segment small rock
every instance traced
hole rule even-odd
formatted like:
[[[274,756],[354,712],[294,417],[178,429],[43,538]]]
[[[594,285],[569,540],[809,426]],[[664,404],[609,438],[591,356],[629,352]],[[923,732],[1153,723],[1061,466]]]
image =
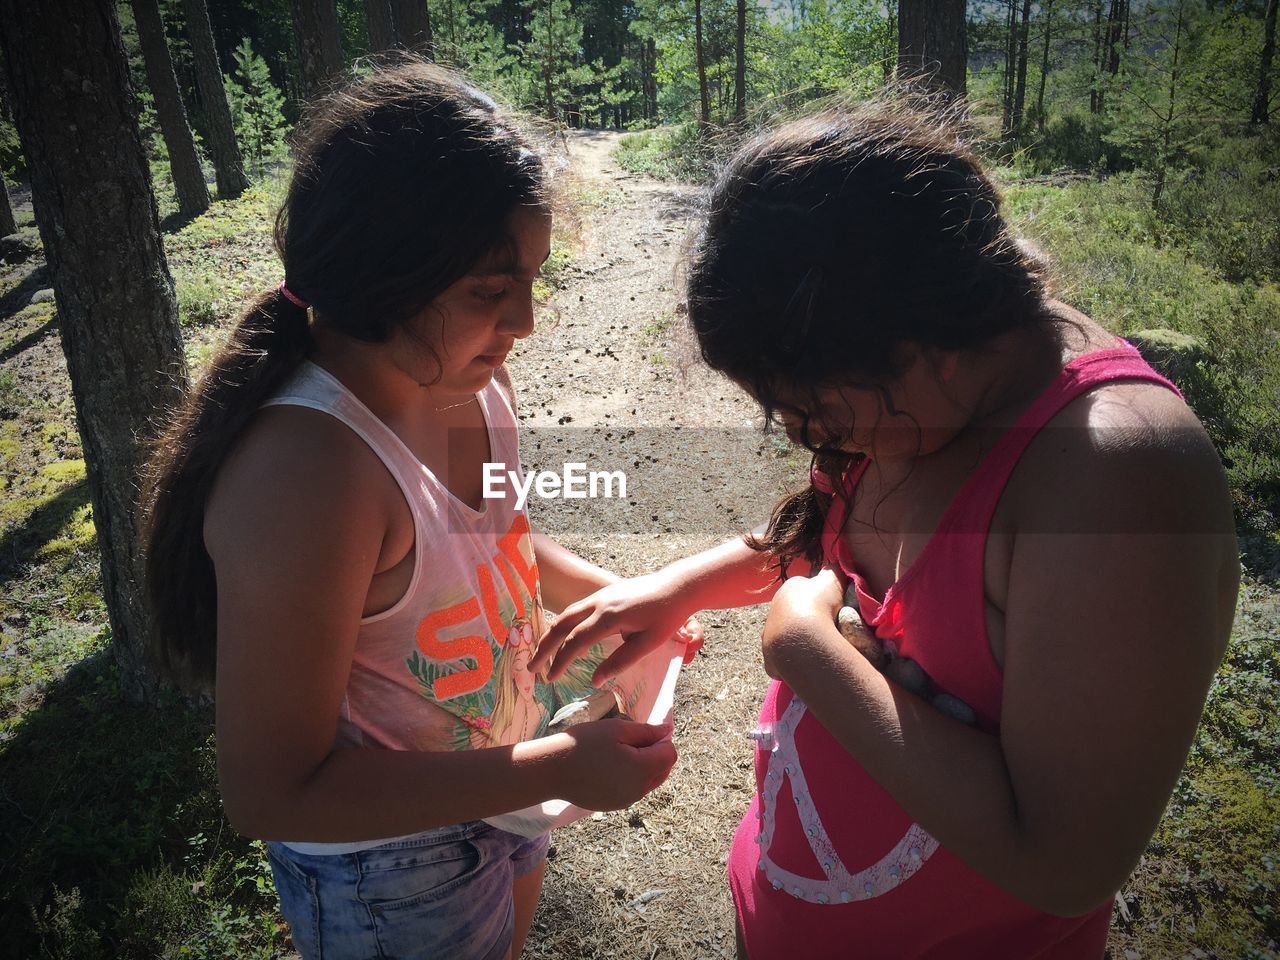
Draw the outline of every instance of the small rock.
[[[55,299],[54,292],[51,288],[45,288],[35,292],[31,297],[27,304],[32,305],[49,302],[54,302]]]
[[[926,696],[929,682],[925,671],[912,658],[895,657],[887,662],[883,671],[886,677],[903,688],[921,697]]]
[[[930,702],[937,709],[945,714],[966,724],[972,724],[976,722],[976,715],[972,708],[961,700],[949,694],[941,693],[933,697]]]
[[[879,669],[883,666],[885,658],[884,648],[880,642],[866,626],[856,610],[848,605],[840,608],[837,617],[837,625],[843,637],[851,643],[874,666]]]

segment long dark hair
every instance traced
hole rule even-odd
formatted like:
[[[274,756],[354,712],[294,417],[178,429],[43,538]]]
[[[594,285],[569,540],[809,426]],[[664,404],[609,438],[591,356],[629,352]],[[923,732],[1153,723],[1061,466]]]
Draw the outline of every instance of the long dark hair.
[[[162,671],[183,686],[211,684],[216,662],[216,588],[213,565],[203,545],[203,516],[216,473],[259,408],[298,366],[311,348],[311,322],[360,341],[380,343],[423,312],[439,294],[484,259],[509,245],[505,226],[515,207],[547,205],[547,177],[542,163],[525,138],[488,97],[445,68],[413,60],[385,66],[317,103],[298,127],[293,144],[295,164],[287,195],[275,221],[274,237],[289,291],[312,306],[313,316],[275,289],[261,296],[247,310],[160,436],[145,479],[142,518],[147,590],[156,618],[156,657]]]
[[[857,108],[829,110],[761,134],[738,150],[711,188],[705,224],[694,245],[687,275],[688,314],[704,361],[749,389],[771,420],[782,405],[780,395],[838,385],[858,385],[881,391],[903,372],[904,345],[949,350],[975,350],[1004,332],[1045,318],[1047,293],[1043,261],[1010,233],[999,211],[999,194],[961,135],[960,116],[887,100]],[[792,559],[820,559],[820,536],[830,498],[811,485],[777,504],[766,532],[748,542],[777,555],[782,574]],[[817,470],[837,479],[858,459],[812,445]]]

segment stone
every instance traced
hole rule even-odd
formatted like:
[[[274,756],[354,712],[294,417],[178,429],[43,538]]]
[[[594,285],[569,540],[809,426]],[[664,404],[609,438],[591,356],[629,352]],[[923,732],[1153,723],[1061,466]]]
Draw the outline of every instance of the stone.
[[[883,670],[884,674],[888,679],[912,693],[922,697],[926,697],[929,684],[928,678],[924,670],[912,658],[896,657],[887,662]]]
[[[958,698],[946,693],[940,693],[932,698],[931,704],[941,712],[965,724],[972,724],[976,722],[976,714],[970,706]]]
[[[879,669],[884,665],[885,655],[883,646],[873,633],[865,624],[856,610],[849,606],[843,606],[838,612],[836,623],[843,637],[853,645],[874,666]]]
[[[612,688],[606,688],[596,691],[586,698],[565,705],[558,710],[549,723],[548,733],[558,732],[581,723],[612,717],[625,716],[617,692]]]
[[[45,288],[36,291],[31,297],[28,303],[31,305],[53,302],[55,301],[54,291],[50,288]]]

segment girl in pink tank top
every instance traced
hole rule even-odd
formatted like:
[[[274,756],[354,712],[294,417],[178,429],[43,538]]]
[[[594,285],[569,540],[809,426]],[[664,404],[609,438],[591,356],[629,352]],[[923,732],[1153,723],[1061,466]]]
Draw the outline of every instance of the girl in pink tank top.
[[[552,677],[602,633],[622,631],[636,657],[696,609],[772,601],[761,644],[769,682],[754,731],[756,793],[732,841],[726,870],[738,918],[740,951],[755,960],[774,958],[1102,958],[1113,897],[1150,838],[1182,764],[1231,625],[1238,571],[1229,499],[1216,453],[1174,386],[1151,369],[1133,348],[1048,295],[1043,266],[1005,227],[996,190],[952,127],[903,108],[825,113],[762,135],[739,150],[714,187],[688,275],[688,311],[704,360],[758,399],[766,415],[815,456],[809,481],[755,534],[598,593],[566,610],[544,643],[543,659],[564,640]]]

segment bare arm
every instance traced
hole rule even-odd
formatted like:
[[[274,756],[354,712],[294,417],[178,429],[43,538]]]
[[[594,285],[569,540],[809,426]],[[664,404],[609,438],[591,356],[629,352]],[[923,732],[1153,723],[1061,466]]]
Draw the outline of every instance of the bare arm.
[[[1006,615],[1006,663],[1001,735],[994,738],[954,721],[887,681],[841,637],[831,621],[840,601],[833,575],[785,584],[773,604],[764,638],[766,667],[790,685],[834,736],[921,825],[983,875],[1019,898],[1050,913],[1079,916],[1106,901],[1127,877],[1152,833],[1180,770],[1232,621],[1238,572],[1229,506],[1216,456],[1206,440],[1195,450],[1158,443],[1151,449],[1091,450],[1088,431],[1073,431],[1042,474],[1044,486],[1016,539]]]
[[[542,582],[544,603],[552,610],[560,611],[590,594],[620,579],[617,575],[588,561],[542,533],[534,532],[533,536],[535,553]]]
[[[258,837],[316,841],[350,841],[393,836],[509,810],[559,796],[599,809],[630,802],[664,777],[675,755],[669,744],[652,743],[662,734],[641,723],[610,728],[605,721],[580,734],[555,736],[534,743],[456,753],[361,749],[333,750],[336,724],[359,628],[361,612],[388,525],[390,497],[401,496],[384,467],[354,434],[324,414],[294,409],[266,412],[221,473],[206,515],[206,540],[218,577],[217,733],[220,781],[229,818],[240,830]],[[597,789],[599,779],[629,781],[632,797],[581,796]],[[588,777],[589,764],[612,764],[609,778]]]
[[[769,568],[770,556],[753,550],[739,537],[700,553],[678,560],[655,573],[619,582],[567,607],[545,637],[530,668],[539,669],[551,661],[551,678],[558,678],[575,658],[582,655],[595,643],[612,634],[621,634],[627,641],[598,667],[594,679],[599,683],[632,665],[671,636],[690,616],[700,610],[736,607],[769,601],[777,587],[776,572]]]

